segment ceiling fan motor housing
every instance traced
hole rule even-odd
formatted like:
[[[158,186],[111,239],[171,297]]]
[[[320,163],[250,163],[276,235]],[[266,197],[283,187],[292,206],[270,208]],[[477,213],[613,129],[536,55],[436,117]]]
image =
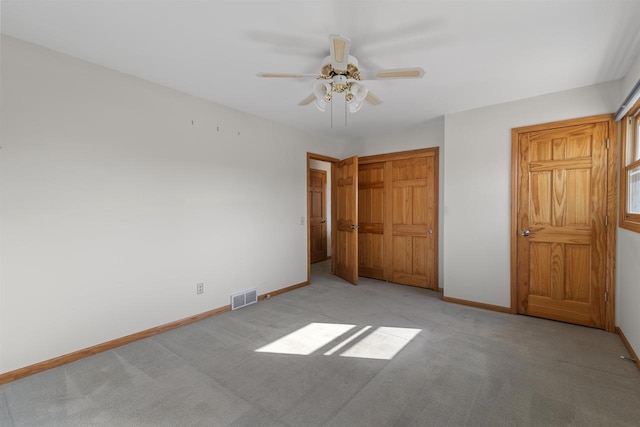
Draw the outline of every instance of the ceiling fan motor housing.
[[[333,90],[338,93],[342,93],[343,92],[349,87],[346,75],[338,74],[332,77],[334,78],[332,79],[333,83]]]

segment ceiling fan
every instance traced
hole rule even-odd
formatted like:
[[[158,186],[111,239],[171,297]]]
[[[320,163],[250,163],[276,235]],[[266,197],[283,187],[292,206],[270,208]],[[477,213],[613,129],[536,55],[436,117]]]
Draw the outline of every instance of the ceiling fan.
[[[326,107],[331,101],[334,93],[344,93],[346,102],[350,112],[354,113],[360,110],[365,101],[374,106],[382,103],[381,99],[374,95],[361,82],[365,80],[420,78],[424,75],[424,70],[418,67],[410,68],[366,71],[358,69],[358,60],[350,54],[351,40],[338,34],[330,34],[329,39],[330,55],[323,59],[320,74],[314,74],[259,73],[257,77],[268,78],[317,79],[313,87],[313,93],[302,100],[298,105],[305,106],[314,102],[319,111],[325,111]]]

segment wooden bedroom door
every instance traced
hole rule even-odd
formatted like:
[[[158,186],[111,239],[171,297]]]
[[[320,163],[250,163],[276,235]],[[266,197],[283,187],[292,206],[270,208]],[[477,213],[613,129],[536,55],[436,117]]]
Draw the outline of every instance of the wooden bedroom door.
[[[608,156],[609,120],[522,132],[514,136],[514,153],[517,157],[517,312],[530,315],[600,328],[605,326],[607,234],[608,219]]]
[[[308,198],[310,207],[308,208],[309,216],[310,240],[310,262],[313,263],[325,260],[327,259],[327,237],[326,214],[326,188],[327,174],[325,170],[310,169],[309,178],[309,194]]]
[[[332,208],[334,235],[332,257],[332,270],[340,277],[355,285],[358,281],[358,157],[354,156],[333,164],[332,169]]]

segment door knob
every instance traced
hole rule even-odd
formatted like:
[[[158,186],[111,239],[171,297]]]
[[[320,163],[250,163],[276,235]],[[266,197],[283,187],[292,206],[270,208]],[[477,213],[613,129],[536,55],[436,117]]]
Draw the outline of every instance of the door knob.
[[[326,220],[322,220],[321,223],[326,223]]]
[[[351,225],[350,228],[353,230],[361,228],[357,225]]]
[[[524,230],[521,232],[522,236],[527,237],[530,235],[530,231],[528,230]]]

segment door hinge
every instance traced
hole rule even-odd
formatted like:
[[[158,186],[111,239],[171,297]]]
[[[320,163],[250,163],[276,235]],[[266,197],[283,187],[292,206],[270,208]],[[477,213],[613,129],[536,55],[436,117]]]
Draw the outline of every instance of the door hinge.
[[[608,226],[609,221],[608,219],[608,215],[606,215],[605,218],[605,226]]]
[[[608,291],[605,291],[604,294],[604,301],[607,302],[608,302]]]
[[[608,137],[606,140],[606,149],[609,150],[610,146],[610,140]]]

